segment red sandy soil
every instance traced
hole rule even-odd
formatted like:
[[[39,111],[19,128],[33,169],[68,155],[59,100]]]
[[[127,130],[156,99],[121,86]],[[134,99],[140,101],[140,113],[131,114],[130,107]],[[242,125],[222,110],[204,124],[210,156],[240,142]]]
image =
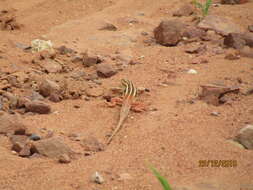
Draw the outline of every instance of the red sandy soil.
[[[238,85],[238,77],[242,80],[246,87],[253,83],[253,60],[249,58],[242,58],[233,61],[224,59],[225,53],[206,57],[209,63],[191,65],[192,56],[184,52],[183,46],[171,47],[166,47],[156,44],[148,46],[143,43],[144,37],[141,32],[147,32],[151,37],[153,30],[163,18],[172,18],[172,13],[187,1],[169,0],[58,0],[0,0],[0,9],[15,9],[16,21],[24,26],[20,30],[8,31],[0,31],[0,52],[6,59],[0,59],[1,67],[7,69],[25,69],[31,65],[24,62],[27,58],[21,50],[12,45],[17,42],[29,44],[33,39],[43,37],[52,41],[55,46],[65,45],[80,52],[88,49],[101,54],[113,54],[117,51],[131,51],[135,58],[142,57],[139,64],[127,68],[108,79],[101,79],[103,88],[107,89],[118,84],[121,78],[131,79],[136,85],[148,88],[150,92],[140,97],[143,102],[150,103],[150,107],[158,109],[155,111],[136,113],[132,113],[120,132],[105,150],[88,157],[82,156],[68,164],[59,164],[55,160],[44,158],[27,159],[11,154],[8,138],[0,135],[0,190],[83,190],[90,189],[147,190],[162,189],[160,185],[146,165],[146,161],[151,163],[169,180],[173,187],[191,187],[200,183],[206,184],[202,189],[208,189],[208,184],[214,185],[209,189],[251,190],[244,185],[253,185],[253,152],[242,149],[230,144],[227,140],[233,138],[246,123],[253,123],[253,96],[241,96],[230,104],[215,106],[209,105],[202,101],[196,101],[192,104],[187,101],[197,97],[200,90],[200,85],[217,81],[230,85]],[[67,135],[72,133],[89,134],[104,142],[118,121],[119,108],[106,108],[103,98],[96,98],[89,101],[79,100],[69,100],[51,104],[55,114],[24,116],[24,120],[35,128],[45,128],[53,131],[64,139],[75,150],[81,149],[68,140]],[[223,5],[219,7],[213,7],[210,14],[230,17],[244,28],[253,23],[253,2],[239,5]],[[238,165],[232,168],[199,168],[199,160],[236,160]],[[118,28],[117,32],[96,30],[103,20],[115,24]],[[105,183],[100,185],[90,182],[90,176],[96,171],[100,172],[105,178]],[[121,181],[111,178],[123,173],[128,173],[132,178]],[[186,74],[187,69],[195,69],[198,73],[194,75]],[[136,19],[140,22],[129,25],[128,19]],[[214,111],[222,113],[217,117],[210,115]],[[174,72],[175,77],[167,78],[169,72]],[[189,17],[182,17],[182,21],[189,21]],[[160,86],[161,82],[167,82],[168,86]],[[79,105],[79,110],[73,107]]]

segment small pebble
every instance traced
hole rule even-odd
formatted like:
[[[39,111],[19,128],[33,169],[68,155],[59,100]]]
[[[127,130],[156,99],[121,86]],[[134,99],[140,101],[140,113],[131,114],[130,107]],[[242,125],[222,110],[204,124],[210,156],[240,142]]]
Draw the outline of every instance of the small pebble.
[[[91,179],[92,181],[98,184],[100,184],[104,183],[104,178],[97,172],[96,172],[92,175]]]
[[[189,74],[197,74],[197,71],[193,69],[190,69],[186,72]]]
[[[60,162],[58,163],[65,163],[66,164],[71,162],[71,161],[70,157],[66,154],[62,154],[64,155],[61,155],[58,161]]]
[[[210,115],[215,116],[219,116],[220,114],[220,113],[215,111],[210,113],[212,114]]]
[[[146,36],[149,34],[147,32],[143,31],[142,33],[141,31],[141,35]]]
[[[41,139],[41,137],[35,134],[32,134],[29,138],[30,140],[37,141]]]

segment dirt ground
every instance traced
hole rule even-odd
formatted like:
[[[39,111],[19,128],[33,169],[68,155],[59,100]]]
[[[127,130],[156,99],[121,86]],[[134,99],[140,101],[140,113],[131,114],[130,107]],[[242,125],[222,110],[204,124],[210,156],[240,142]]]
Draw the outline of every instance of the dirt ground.
[[[0,10],[13,10],[18,23],[22,25],[20,29],[11,31],[6,30],[0,31],[0,70],[13,72],[26,70],[35,66],[28,61],[31,56],[12,44],[18,43],[29,44],[33,39],[42,38],[51,40],[56,47],[64,45],[77,51],[82,52],[88,49],[102,55],[111,55],[117,52],[128,52],[142,64],[130,65],[110,78],[100,79],[102,88],[106,89],[118,85],[121,78],[131,79],[137,85],[151,90],[138,97],[145,103],[154,110],[140,113],[131,112],[122,129],[108,147],[103,151],[87,156],[80,156],[68,164],[60,164],[55,160],[47,158],[22,158],[12,154],[8,138],[0,135],[0,190],[84,190],[88,189],[93,190],[107,189],[114,190],[144,190],[162,189],[160,185],[146,165],[147,161],[151,163],[166,177],[175,189],[208,189],[253,190],[253,151],[241,149],[227,141],[237,135],[239,130],[247,124],[253,123],[253,96],[237,96],[231,103],[218,106],[214,106],[199,100],[193,101],[200,91],[200,85],[214,82],[218,82],[229,85],[238,85],[242,88],[249,88],[253,81],[253,59],[244,57],[232,61],[223,58],[229,49],[220,54],[208,53],[204,55],[208,62],[204,64],[190,64],[195,55],[185,53],[183,45],[172,47],[167,47],[154,43],[147,45],[144,41],[153,36],[153,30],[163,18],[172,18],[172,12],[188,1],[168,0],[58,0],[0,0]],[[76,151],[81,151],[80,147],[68,139],[68,134],[74,133],[94,136],[102,142],[106,142],[106,135],[110,134],[117,123],[120,107],[110,108],[104,106],[105,100],[100,97],[86,101],[82,99],[72,100],[65,100],[58,103],[50,103],[54,113],[42,115],[38,114],[32,115],[26,114],[22,116],[27,124],[37,129],[47,129],[62,137],[68,145]],[[243,28],[247,29],[248,25],[253,24],[253,1],[239,5],[223,5],[211,8],[210,14],[214,14],[231,18]],[[199,160],[237,160],[237,166],[228,168],[199,167]],[[90,181],[90,177],[97,170],[106,179],[104,184],[96,184]],[[96,29],[105,21],[117,25],[118,31],[106,31]],[[117,176],[128,173],[128,179],[118,180]],[[181,21],[190,22],[191,17],[180,17]],[[188,69],[195,69],[198,74],[187,74]],[[211,112],[220,112],[219,116],[212,116]],[[90,68],[83,68],[85,72],[89,72]],[[146,32],[147,36],[140,34]],[[77,104],[80,108],[76,109]]]

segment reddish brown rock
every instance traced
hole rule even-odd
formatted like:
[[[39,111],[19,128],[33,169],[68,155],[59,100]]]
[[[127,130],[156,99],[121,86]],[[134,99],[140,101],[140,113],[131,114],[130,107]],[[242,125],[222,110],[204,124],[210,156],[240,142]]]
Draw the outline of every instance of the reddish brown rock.
[[[57,49],[60,54],[64,55],[68,54],[72,54],[76,51],[72,50],[74,49],[68,48],[67,47],[63,45],[63,46],[58,47]]]
[[[198,27],[203,29],[206,30],[213,30],[218,33],[224,36],[228,35],[230,33],[239,33],[243,30],[239,26],[230,20],[226,18],[221,17],[213,15],[207,15],[198,25]]]
[[[62,67],[60,64],[52,60],[48,60],[47,62],[44,62],[40,64],[43,69],[48,73],[56,73],[61,72],[63,68]]]
[[[60,91],[60,87],[56,82],[49,80],[45,79],[47,80],[43,80],[39,86],[39,90],[40,94],[44,96],[45,97],[50,96],[52,94],[56,94],[54,93],[58,94]]]
[[[18,97],[17,108],[25,108],[25,104],[29,103],[30,101],[28,98],[24,97],[20,97],[19,99]]]
[[[176,20],[163,20],[159,25],[159,26],[154,29],[154,36],[156,40],[156,42],[162,45],[167,46],[175,46],[182,38],[183,33],[184,31],[185,25],[180,22]]]
[[[59,159],[62,155],[67,154],[65,155],[71,156],[73,153],[73,151],[60,139],[56,137],[54,137],[52,138],[44,139],[39,141],[35,141],[32,148],[35,153],[38,153],[44,156],[51,158],[57,158]]]
[[[55,102],[60,102],[62,100],[62,96],[60,94],[56,93],[52,93],[49,98],[50,101]]]
[[[71,162],[71,160],[69,156],[70,155],[64,154],[60,156],[58,161],[60,162],[58,163],[65,163],[66,164]]]
[[[81,54],[82,56],[82,62],[85,67],[89,67],[97,64],[102,62],[102,60],[96,55],[89,52],[90,53],[86,52]]]
[[[42,114],[47,114],[51,112],[51,108],[50,105],[47,104],[41,101],[32,101],[28,103],[26,103],[25,107],[27,112],[30,112]]]
[[[237,49],[242,49],[246,44],[245,38],[244,40],[242,34],[236,33],[231,33],[225,37],[224,40],[224,45],[228,47],[231,47]]]
[[[24,135],[26,131],[26,127],[23,123],[21,119],[16,115],[11,115],[4,112],[0,112],[0,134],[9,134]]]
[[[223,102],[220,100],[225,94],[230,93],[237,93],[239,92],[239,88],[237,87],[230,87],[219,85],[210,84],[208,85],[201,85],[202,91],[200,95],[199,94],[200,99],[204,101],[209,104],[211,104],[217,106],[221,104]]]
[[[104,78],[108,78],[116,74],[117,72],[113,67],[113,66],[107,63],[105,63],[97,65],[97,75],[100,77]]]
[[[23,157],[27,157],[31,156],[31,152],[32,144],[28,142],[28,143],[25,144],[25,145],[19,153],[19,156]]]
[[[41,60],[46,59],[54,59],[56,55],[55,52],[56,51],[50,51],[45,50],[38,52],[38,55]]]
[[[204,38],[206,36],[206,32],[203,30],[199,28],[192,26],[188,26],[183,33],[183,37],[190,38],[190,39],[193,38]]]
[[[15,152],[20,152],[24,147],[28,140],[28,137],[24,135],[13,135],[10,137],[10,141],[11,141],[13,145],[12,146],[12,150],[17,151]]]

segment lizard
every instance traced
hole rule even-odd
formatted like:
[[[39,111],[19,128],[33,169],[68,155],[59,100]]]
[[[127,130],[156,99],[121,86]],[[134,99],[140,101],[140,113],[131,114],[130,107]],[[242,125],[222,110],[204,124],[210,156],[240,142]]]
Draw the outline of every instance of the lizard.
[[[118,133],[121,128],[123,123],[126,119],[130,111],[133,100],[136,97],[137,93],[137,89],[130,80],[124,79],[122,79],[121,82],[123,89],[122,87],[123,97],[123,101],[122,106],[120,112],[119,120],[117,125],[112,134],[109,138],[107,142],[107,144],[108,146],[111,142],[114,136]]]

